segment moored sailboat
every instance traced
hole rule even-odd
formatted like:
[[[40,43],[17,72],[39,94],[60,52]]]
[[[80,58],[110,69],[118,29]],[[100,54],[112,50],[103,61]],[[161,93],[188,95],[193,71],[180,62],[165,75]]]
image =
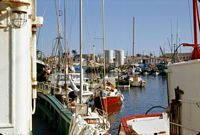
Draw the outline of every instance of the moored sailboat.
[[[135,87],[144,87],[146,85],[146,81],[145,81],[137,74],[132,74],[134,75],[130,75],[129,78],[130,86]]]
[[[119,111],[121,107],[122,103],[122,102],[124,98],[121,92],[117,89],[116,90],[115,82],[115,78],[110,77],[105,79],[106,84],[105,85],[105,90],[103,84],[103,80],[96,86],[95,91],[95,99],[94,97],[95,105],[96,107],[103,110],[104,111],[109,114],[115,113]]]
[[[110,124],[106,118],[104,113],[100,113],[94,109],[90,107],[86,104],[83,104],[83,79],[82,60],[82,0],[80,0],[80,89],[79,94],[80,102],[76,104],[75,105],[75,111],[73,115],[73,120],[72,118],[71,125],[69,135],[74,135],[81,134],[85,135],[92,134],[98,135],[103,134],[107,134],[108,131],[110,127]]]
[[[99,83],[99,85],[97,85],[95,89],[96,93],[95,98],[95,105],[99,108],[106,112],[106,113],[114,113],[114,110],[115,110],[115,111],[119,109],[122,103],[123,97],[122,93],[116,88],[115,84],[115,78],[112,78],[106,79],[105,75],[106,73],[105,54],[105,38],[104,21],[104,0],[102,0],[102,24],[103,42],[103,51],[104,59],[103,78],[102,82]],[[117,105],[116,109],[113,109],[113,110],[107,109],[111,107],[109,106],[114,106],[112,105]],[[107,111],[109,110],[111,111],[109,112]]]

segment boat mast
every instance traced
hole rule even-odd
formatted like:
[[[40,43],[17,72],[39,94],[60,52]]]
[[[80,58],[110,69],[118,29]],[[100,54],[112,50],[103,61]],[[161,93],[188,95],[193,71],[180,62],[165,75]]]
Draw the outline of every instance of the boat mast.
[[[62,34],[62,30],[61,19],[62,11],[60,9],[60,0],[55,0],[56,17],[57,21],[57,25],[58,31],[57,36],[55,41],[55,45],[52,51],[52,56],[56,58],[53,59],[55,59],[57,72],[61,72],[61,68],[63,68],[63,57],[62,59],[63,51],[62,39],[63,40]],[[58,84],[61,78],[59,77],[61,76],[58,76],[57,81],[57,83],[56,83],[58,87]],[[58,57],[58,62],[57,60]]]
[[[134,48],[135,44],[134,43],[135,43],[134,38],[134,34],[135,26],[134,28],[135,22],[135,18],[133,17],[133,50],[132,55],[134,59]]]
[[[66,20],[67,16],[66,9],[67,8],[66,5],[66,0],[64,0],[64,43],[65,47],[64,60],[64,65],[65,63],[64,67],[65,69],[64,70],[65,74],[64,72],[65,77],[65,81],[64,85],[65,87],[64,88],[66,92],[67,90],[67,81],[66,83],[67,79],[66,81],[68,70],[68,66],[70,65],[67,66],[68,53],[67,49],[68,51],[67,42],[67,36],[66,27],[67,29],[66,24]],[[68,100],[68,93],[66,96],[67,102]]]
[[[104,62],[103,60],[104,64],[103,77],[103,82],[104,88],[105,90],[105,79],[106,69],[105,56],[105,35],[104,22],[104,0],[102,0],[102,32],[103,38],[102,36],[103,40],[103,56],[104,60],[103,58]]]
[[[63,63],[62,56],[63,52],[62,39],[63,41],[62,33],[61,18],[60,20],[62,13],[60,9],[60,0],[56,1],[58,0],[55,0],[56,17],[57,21],[57,27],[58,31],[57,32],[57,36],[55,41],[55,45],[52,50],[52,56],[59,59],[57,60],[59,61],[56,61],[58,72],[61,72],[61,67]]]
[[[82,104],[82,100],[83,86],[83,77],[82,62],[82,0],[78,1],[81,2],[79,4],[80,8],[79,6],[80,10],[80,15],[79,13],[80,19],[80,104]]]

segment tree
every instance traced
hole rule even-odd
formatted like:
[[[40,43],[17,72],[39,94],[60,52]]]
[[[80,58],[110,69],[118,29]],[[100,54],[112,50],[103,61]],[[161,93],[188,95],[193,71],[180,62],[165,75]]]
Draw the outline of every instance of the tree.
[[[73,57],[74,56],[78,55],[77,54],[77,50],[72,50]]]

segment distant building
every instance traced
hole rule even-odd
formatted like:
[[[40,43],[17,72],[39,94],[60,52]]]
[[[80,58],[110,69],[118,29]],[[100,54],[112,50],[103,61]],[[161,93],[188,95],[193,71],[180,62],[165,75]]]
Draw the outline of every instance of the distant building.
[[[167,53],[162,56],[163,57],[164,57],[171,60],[172,62],[174,58],[175,60],[176,61],[186,61],[191,60],[191,58],[192,54],[190,53],[179,53],[175,55],[174,53]]]
[[[181,61],[186,61],[191,60],[192,56],[192,54],[190,53],[179,53],[178,55],[178,59]]]
[[[125,60],[124,50],[115,50],[115,66],[117,67],[123,65],[124,65],[124,60],[125,62],[124,58]]]
[[[106,64],[112,64],[113,62],[114,57],[114,53],[113,50],[105,50],[105,60]]]
[[[160,58],[155,56],[146,56],[148,55],[142,56],[143,55],[139,56],[133,56],[135,57],[131,56],[127,57],[126,62],[127,64],[140,63],[138,64],[146,63],[151,64],[155,64],[160,62]]]

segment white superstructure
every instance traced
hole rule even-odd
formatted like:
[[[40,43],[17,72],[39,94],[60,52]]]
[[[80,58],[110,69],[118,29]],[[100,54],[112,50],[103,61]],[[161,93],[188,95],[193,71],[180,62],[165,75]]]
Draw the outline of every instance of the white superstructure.
[[[36,28],[42,24],[43,19],[36,17],[35,12],[35,0],[1,0],[0,3],[0,67],[0,129],[0,134],[7,135],[27,135],[31,133],[32,129],[32,113],[35,109],[35,105],[32,109],[32,94],[35,99],[36,97],[36,93],[35,86],[37,85],[36,78]],[[33,100],[33,104],[36,102]]]

